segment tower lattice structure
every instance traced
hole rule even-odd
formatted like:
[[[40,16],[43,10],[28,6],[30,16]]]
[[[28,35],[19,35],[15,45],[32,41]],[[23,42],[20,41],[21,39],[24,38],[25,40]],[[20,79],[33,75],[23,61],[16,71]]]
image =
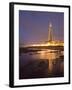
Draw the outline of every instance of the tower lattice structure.
[[[48,32],[48,42],[49,42],[53,41],[53,30],[52,25],[53,24],[49,23]]]

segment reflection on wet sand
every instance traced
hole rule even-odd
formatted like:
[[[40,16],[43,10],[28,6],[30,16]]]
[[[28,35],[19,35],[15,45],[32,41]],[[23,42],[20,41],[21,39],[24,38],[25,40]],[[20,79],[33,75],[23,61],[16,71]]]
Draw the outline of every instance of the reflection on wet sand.
[[[47,78],[50,77],[48,78],[53,77],[63,77],[64,75],[64,51],[58,50],[44,49],[34,52],[21,53],[19,63],[19,78],[22,79],[37,78]]]

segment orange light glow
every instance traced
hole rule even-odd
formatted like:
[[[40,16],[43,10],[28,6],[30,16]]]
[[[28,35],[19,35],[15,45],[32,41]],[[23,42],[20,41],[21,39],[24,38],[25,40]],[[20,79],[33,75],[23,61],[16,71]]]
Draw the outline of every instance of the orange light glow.
[[[51,42],[40,44],[36,44],[24,45],[24,47],[34,47],[37,46],[35,47],[40,46],[64,46],[64,42],[60,41],[51,41]]]

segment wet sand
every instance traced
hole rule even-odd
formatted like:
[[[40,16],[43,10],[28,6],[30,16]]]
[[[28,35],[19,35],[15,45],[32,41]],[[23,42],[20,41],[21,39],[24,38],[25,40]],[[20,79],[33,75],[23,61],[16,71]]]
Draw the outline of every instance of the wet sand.
[[[57,52],[51,52],[53,51],[49,52],[46,51],[47,49],[43,51],[26,52],[25,54],[25,52],[20,54],[19,61],[19,79],[24,79],[39,78],[48,78],[59,77],[63,77],[64,75],[64,54],[63,56],[61,53]],[[58,58],[57,55],[59,55],[60,56]],[[61,54],[62,55],[60,55],[58,54]],[[53,57],[55,58],[52,58]]]

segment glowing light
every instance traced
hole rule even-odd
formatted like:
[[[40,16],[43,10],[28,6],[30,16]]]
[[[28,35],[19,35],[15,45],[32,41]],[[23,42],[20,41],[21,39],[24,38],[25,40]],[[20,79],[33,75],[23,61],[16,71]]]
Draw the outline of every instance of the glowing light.
[[[49,27],[52,27],[52,24],[50,22]]]
[[[64,42],[60,41],[50,41],[52,42],[45,43],[41,44],[43,43],[39,44],[35,44],[25,45],[21,47],[33,47],[46,46],[64,46]]]

